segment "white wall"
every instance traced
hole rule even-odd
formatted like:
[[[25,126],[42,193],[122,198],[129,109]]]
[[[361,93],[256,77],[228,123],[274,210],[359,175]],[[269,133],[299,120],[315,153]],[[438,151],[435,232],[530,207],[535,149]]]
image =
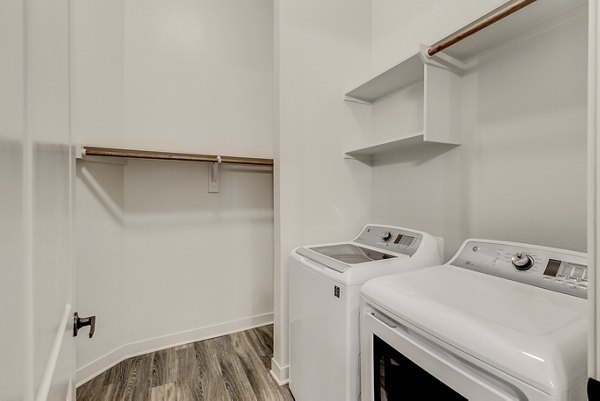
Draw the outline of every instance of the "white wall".
[[[432,44],[504,3],[506,0],[458,0],[454,1],[440,0],[413,1],[407,0],[372,0],[372,65],[373,73],[384,71],[418,50],[421,44]]]
[[[407,150],[378,158],[373,169],[373,194],[372,215],[374,220],[416,227],[446,238],[446,257],[451,256],[465,238],[472,236],[525,242],[586,251],[586,16],[581,15],[510,47],[496,52],[463,78],[463,145],[456,148],[434,147]],[[471,20],[478,13],[484,13],[498,5],[498,1],[475,2],[433,1],[414,3],[373,0],[373,64],[377,70],[389,66],[393,55],[408,55],[421,43],[430,44]]]
[[[3,326],[0,331],[1,357],[0,400],[33,400],[37,393],[41,399],[64,400],[68,394],[70,376],[74,368],[74,338],[62,318],[69,318],[65,307],[72,302],[73,286],[70,251],[71,171],[69,120],[68,29],[68,0],[51,3],[40,1],[13,1],[0,3],[0,30],[3,38],[0,42],[0,90],[2,94],[0,102],[0,243],[0,317]],[[57,359],[49,357],[56,351]]]
[[[278,70],[278,104],[279,112],[277,126],[279,141],[276,151],[276,196],[278,207],[276,214],[276,230],[279,234],[275,254],[275,320],[273,372],[281,382],[287,379],[287,256],[294,247],[302,244],[338,240],[350,237],[359,230],[368,218],[371,199],[370,168],[357,161],[344,159],[344,149],[354,142],[362,140],[369,128],[369,113],[362,108],[343,102],[343,94],[354,85],[357,79],[369,73],[370,0],[342,0],[322,1],[310,0],[306,1],[277,1],[275,18],[277,35],[276,62]]]
[[[73,122],[78,139],[96,145],[167,149],[194,153],[247,155],[268,157],[272,154],[273,61],[273,20],[272,1],[260,0],[249,2],[234,0],[216,2],[183,0],[165,2],[160,0],[96,1],[74,3],[72,19],[73,28],[74,82]]]
[[[80,309],[98,315],[98,330],[93,340],[79,344],[78,357],[81,380],[130,354],[224,332],[238,327],[224,324],[235,320],[244,327],[271,321],[273,308],[272,211],[272,174],[269,170],[223,166],[221,173],[221,193],[208,194],[208,174],[206,165],[170,162],[131,161],[125,166],[87,162],[78,164],[77,209],[77,254],[79,301]]]
[[[83,380],[131,354],[273,320],[273,176],[269,170],[240,166],[222,166],[220,194],[208,194],[208,165],[194,163],[131,161],[125,165],[78,161],[76,189],[76,245],[80,314],[97,314],[98,326],[94,339],[78,343],[78,380]],[[72,3],[72,45],[73,125],[75,141],[82,144],[214,154],[265,157],[273,156],[273,5],[270,0],[244,1],[97,1]]]
[[[24,199],[23,186],[25,177],[23,169],[23,152],[25,136],[24,115],[24,52],[25,48],[23,30],[24,12],[22,2],[1,2],[0,7],[0,33],[2,37],[12,39],[0,41],[0,54],[12,56],[1,58],[0,63],[3,72],[0,76],[0,115],[0,198],[0,245],[0,261],[3,278],[0,282],[0,293],[2,297],[0,304],[0,318],[3,322],[4,329],[0,332],[1,353],[5,356],[0,359],[0,371],[5,372],[0,378],[0,399],[24,399],[26,386],[32,383],[26,383],[27,361],[24,357],[28,344],[25,317],[27,310],[27,297],[25,293],[26,275],[24,253]]]

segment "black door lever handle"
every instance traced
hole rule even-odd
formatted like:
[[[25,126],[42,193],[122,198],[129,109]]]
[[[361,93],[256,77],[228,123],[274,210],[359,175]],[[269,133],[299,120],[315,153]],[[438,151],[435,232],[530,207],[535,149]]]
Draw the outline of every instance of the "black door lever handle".
[[[79,329],[86,326],[90,326],[89,338],[92,338],[95,332],[95,326],[96,318],[95,316],[91,316],[83,318],[80,318],[77,312],[75,312],[74,315],[73,336],[77,336]]]

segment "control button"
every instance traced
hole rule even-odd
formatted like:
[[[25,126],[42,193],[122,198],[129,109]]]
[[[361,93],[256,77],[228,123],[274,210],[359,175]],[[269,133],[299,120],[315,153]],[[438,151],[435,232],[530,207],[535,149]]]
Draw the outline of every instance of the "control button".
[[[477,246],[475,246],[472,248],[473,252],[477,252],[479,249],[479,247]]]
[[[580,267],[573,267],[573,268],[570,275],[569,276],[569,280],[578,281],[582,278],[584,271],[584,269]]]
[[[387,231],[383,233],[382,237],[381,237],[383,241],[389,241],[392,237],[392,233],[388,231]]]
[[[524,253],[517,253],[516,255],[511,258],[512,263],[515,268],[522,271],[530,269],[534,264],[534,260],[531,256]]]
[[[556,276],[556,277],[565,278],[571,274],[572,268],[562,267],[559,269],[559,271]]]
[[[582,289],[587,290],[587,285],[585,284],[581,284],[577,285],[578,290],[579,289]]]

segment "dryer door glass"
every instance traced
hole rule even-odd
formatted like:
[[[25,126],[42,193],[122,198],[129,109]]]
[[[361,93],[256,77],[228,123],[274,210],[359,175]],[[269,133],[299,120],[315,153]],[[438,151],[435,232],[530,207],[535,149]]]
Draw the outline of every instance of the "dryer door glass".
[[[455,401],[463,401],[468,399],[459,394],[411,361],[378,337],[373,336],[374,401],[395,401],[411,399]]]

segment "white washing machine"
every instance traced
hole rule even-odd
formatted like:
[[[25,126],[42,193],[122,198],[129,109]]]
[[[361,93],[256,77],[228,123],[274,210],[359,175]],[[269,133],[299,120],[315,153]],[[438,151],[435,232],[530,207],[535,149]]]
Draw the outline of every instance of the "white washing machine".
[[[472,239],[465,241],[456,255],[447,264],[405,274],[377,278],[366,283],[362,289],[361,321],[362,401],[393,401],[407,398],[429,400],[512,401],[585,400],[587,332],[587,259],[585,254],[545,247],[513,243]]]
[[[300,247],[292,251],[289,261],[290,380],[289,385],[296,401],[358,401],[360,396],[359,322],[360,286],[366,281],[374,277],[411,270],[440,263],[440,247],[437,239],[424,232],[396,227],[377,225],[367,225],[353,241]]]

